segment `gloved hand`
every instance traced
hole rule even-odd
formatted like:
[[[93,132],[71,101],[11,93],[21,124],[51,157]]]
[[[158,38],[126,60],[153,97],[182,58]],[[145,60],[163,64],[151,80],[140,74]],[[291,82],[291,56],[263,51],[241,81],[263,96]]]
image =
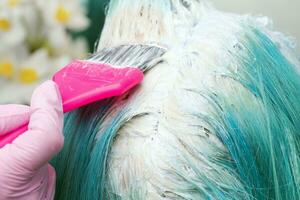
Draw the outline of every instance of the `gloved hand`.
[[[29,122],[29,127],[27,131],[14,140],[13,144],[8,144],[0,150],[0,200],[49,200],[54,198],[55,184],[56,177],[54,169],[47,162],[61,150],[64,141],[62,132],[63,122],[63,116],[61,96],[55,83],[51,81],[47,81],[35,90],[31,102],[31,107],[19,105],[6,105],[0,106],[0,134],[5,134],[26,123]]]

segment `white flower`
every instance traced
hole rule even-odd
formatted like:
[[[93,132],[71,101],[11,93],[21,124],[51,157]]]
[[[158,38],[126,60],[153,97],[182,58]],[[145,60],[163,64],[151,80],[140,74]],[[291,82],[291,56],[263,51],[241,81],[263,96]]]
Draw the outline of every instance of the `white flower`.
[[[1,55],[0,60],[0,79],[3,80],[11,80],[13,79],[16,68],[17,65],[16,60],[12,55],[9,55],[5,56]]]
[[[52,29],[47,33],[48,40],[56,55],[68,55],[69,53],[69,46],[70,46],[72,42],[72,38],[67,34],[66,30],[61,27],[57,27]]]
[[[71,62],[71,61],[70,57],[66,56],[63,56],[62,54],[62,56],[54,58],[53,60],[52,58],[53,67],[51,69],[51,75],[53,75],[61,69]]]
[[[5,7],[7,9],[12,9],[20,6],[25,0],[1,0],[0,5],[0,7]]]
[[[86,39],[82,37],[80,37],[76,39],[72,39],[63,28],[56,28],[48,32],[48,38],[49,44],[56,56],[57,55],[69,55],[70,58],[81,58],[85,57],[87,52],[88,52],[88,45]]]
[[[9,12],[9,10],[0,9],[0,51],[9,48],[18,44],[19,44],[24,41],[25,37],[25,31],[19,19],[13,12]]]
[[[47,51],[44,49],[40,49],[28,57],[27,59],[20,62],[13,62],[20,64],[14,68],[13,74],[14,73],[12,81],[7,81],[1,84],[0,89],[0,104],[9,103],[29,103],[33,90],[40,84],[44,81],[51,78],[52,74],[53,74],[52,69],[52,61],[49,57]]]
[[[48,5],[43,4],[43,6],[40,2],[40,6],[43,10],[44,15],[45,19],[49,25],[51,27],[56,26],[60,26],[73,30],[82,30],[88,27],[89,23],[89,21],[84,12],[84,10],[79,3],[79,1],[73,0],[52,0],[47,3]]]
[[[26,48],[22,45],[18,45],[17,47],[5,49],[7,51],[0,51],[0,80],[11,80],[15,79],[15,76],[19,65],[22,60],[28,56]],[[15,53],[10,53],[13,52]]]
[[[50,71],[51,63],[51,61],[48,55],[48,52],[44,49],[40,49],[34,53],[32,55],[31,54],[27,60],[20,64],[18,72],[17,79],[21,84],[28,85],[33,84],[46,77],[49,76],[48,72]]]
[[[74,41],[68,31],[75,31],[84,29],[88,26],[89,22],[82,8],[77,0],[53,0],[49,1],[37,0],[0,0],[0,104],[11,103],[29,103],[33,91],[39,84],[52,77],[54,73],[70,62],[74,57],[79,58],[85,57],[87,52],[87,43],[85,39],[79,38]]]
[[[83,59],[87,57],[88,48],[88,44],[86,39],[82,37],[78,38],[74,40],[73,41],[71,46],[70,53],[73,58],[79,59]]]
[[[28,55],[27,49],[24,46],[19,45],[13,48],[7,49],[5,50],[7,51],[0,51],[0,104],[11,103],[15,103],[13,96],[19,93],[20,91],[18,87],[12,87],[13,85],[15,86],[19,84],[16,79],[17,79],[19,64],[23,62],[23,61]],[[18,103],[22,103],[19,101],[15,102]]]

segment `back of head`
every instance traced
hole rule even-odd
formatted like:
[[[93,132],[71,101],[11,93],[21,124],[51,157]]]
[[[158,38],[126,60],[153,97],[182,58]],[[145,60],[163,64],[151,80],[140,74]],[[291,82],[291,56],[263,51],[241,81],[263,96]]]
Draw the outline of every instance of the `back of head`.
[[[167,52],[155,66],[145,72],[145,79],[142,84],[125,95],[92,104],[66,115],[65,122],[65,146],[63,151],[53,162],[56,168],[58,180],[56,199],[227,199],[300,199],[300,162],[299,158],[300,108],[300,92],[299,63],[287,39],[269,28],[269,22],[252,16],[241,16],[217,11],[204,1],[158,0],[143,0],[139,1],[123,0],[112,0],[109,5],[106,21],[99,44],[99,50],[125,44],[153,44],[166,48]]]

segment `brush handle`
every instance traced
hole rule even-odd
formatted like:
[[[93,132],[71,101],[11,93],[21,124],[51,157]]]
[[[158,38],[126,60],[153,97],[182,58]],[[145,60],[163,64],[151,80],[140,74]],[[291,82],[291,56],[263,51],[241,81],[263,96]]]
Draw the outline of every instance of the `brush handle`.
[[[24,124],[26,125],[23,125],[14,130],[13,131],[2,136],[0,136],[0,148],[4,147],[7,144],[9,144],[13,142],[18,136],[22,134],[28,130],[28,124]]]
[[[53,77],[53,81],[57,84],[62,98],[63,109],[64,113],[71,111],[85,105],[104,99],[122,95],[123,94],[143,80],[143,73],[140,69],[132,67],[127,67],[117,68],[107,64],[76,60],[69,64],[56,73]],[[3,136],[0,135],[0,149],[7,144],[11,143],[21,134],[28,130],[28,124],[26,124]]]

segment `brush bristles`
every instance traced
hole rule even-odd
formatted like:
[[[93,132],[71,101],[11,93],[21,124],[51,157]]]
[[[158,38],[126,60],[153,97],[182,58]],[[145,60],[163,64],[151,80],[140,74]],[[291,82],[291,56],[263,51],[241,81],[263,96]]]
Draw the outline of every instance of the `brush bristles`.
[[[162,61],[162,57],[166,51],[166,48],[156,45],[150,45],[139,44],[135,45],[123,45],[117,46],[110,48],[106,48],[96,53],[90,58],[87,60],[100,63],[102,62],[111,64],[115,67],[135,67],[141,69],[142,71],[146,71],[150,69],[158,63]]]

